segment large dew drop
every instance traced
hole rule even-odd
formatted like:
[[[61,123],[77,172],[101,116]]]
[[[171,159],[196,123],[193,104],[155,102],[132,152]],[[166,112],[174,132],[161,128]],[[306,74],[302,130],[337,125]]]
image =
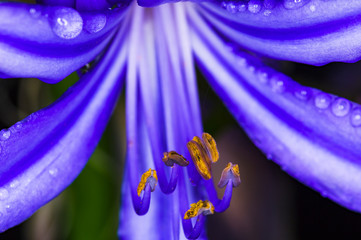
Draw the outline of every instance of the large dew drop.
[[[350,117],[351,125],[355,127],[360,127],[361,125],[361,108],[357,107],[359,108],[355,108],[352,112]]]
[[[315,98],[314,103],[317,108],[322,109],[327,109],[329,106],[332,100],[332,97],[329,95],[325,93],[319,93]]]
[[[345,99],[341,98],[337,98],[332,104],[332,112],[334,115],[338,117],[342,117],[348,114],[350,110],[351,106],[349,101]]]
[[[107,20],[106,16],[103,14],[93,14],[90,16],[85,16],[83,17],[84,21],[84,28],[87,32],[91,33],[95,33],[100,31],[105,27]]]
[[[259,12],[260,12],[260,11],[262,7],[261,2],[258,0],[251,0],[248,4],[248,11],[255,14]]]
[[[76,37],[81,33],[83,26],[83,20],[79,13],[75,10],[71,8],[57,8],[51,15],[49,19],[53,32],[58,36],[65,39],[72,39]]]

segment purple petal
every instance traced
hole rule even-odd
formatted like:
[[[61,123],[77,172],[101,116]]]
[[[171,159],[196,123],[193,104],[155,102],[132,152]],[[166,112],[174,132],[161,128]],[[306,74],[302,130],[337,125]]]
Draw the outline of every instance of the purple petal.
[[[190,15],[193,22],[193,48],[199,63],[209,82],[235,117],[244,128],[256,145],[271,159],[280,165],[283,169],[300,181],[343,206],[355,211],[361,212],[361,169],[360,165],[361,147],[361,117],[360,106],[347,100],[310,88],[299,85],[286,76],[264,66],[256,60],[245,54],[232,52],[226,49],[226,43],[213,33],[203,20],[194,12],[190,11]]]
[[[36,77],[51,83],[57,82],[64,78],[72,72],[89,62],[104,48],[114,33],[113,29],[121,20],[125,10],[121,9],[110,11],[96,12],[92,15],[80,13],[71,8],[63,7],[52,7],[36,5],[13,3],[0,3],[0,72],[1,76],[12,77]]]
[[[0,134],[0,232],[18,224],[28,218],[39,208],[57,195],[72,182],[82,169],[96,146],[111,114],[119,94],[123,79],[121,75],[124,69],[125,61],[125,50],[122,43],[123,32],[120,32],[106,55],[96,68],[83,76],[81,80],[64,94],[60,99],[50,106],[35,113],[8,129],[3,129]],[[109,68],[115,63],[118,68]]]
[[[37,0],[36,2],[44,5],[55,6],[64,6],[74,8],[75,6],[75,4],[76,0]]]
[[[107,9],[112,6],[105,0],[77,0],[76,3],[76,7],[78,10],[85,11],[103,10]]]
[[[251,1],[247,3],[241,2],[236,3],[234,2],[225,3],[222,9],[218,4],[204,4],[200,11],[205,18],[223,35],[227,38],[250,50],[255,51],[261,54],[278,59],[287,60],[316,65],[322,65],[333,61],[350,62],[354,62],[361,59],[361,20],[361,2],[356,0],[348,1],[337,0],[331,1],[291,1],[286,0],[277,2],[265,1],[260,9],[256,8],[257,2]]]

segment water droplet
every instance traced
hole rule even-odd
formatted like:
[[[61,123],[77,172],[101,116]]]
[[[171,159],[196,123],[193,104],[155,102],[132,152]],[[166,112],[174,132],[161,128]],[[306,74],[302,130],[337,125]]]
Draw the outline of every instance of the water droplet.
[[[5,206],[7,212],[10,212],[11,210],[11,206],[9,204]]]
[[[285,86],[285,82],[281,79],[277,77],[273,77],[270,81],[271,89],[275,92],[280,93],[284,92],[286,88]]]
[[[316,10],[316,6],[314,5],[310,5],[309,9],[310,9],[311,12],[315,12]]]
[[[359,107],[357,108],[355,108],[352,112],[350,116],[351,125],[355,127],[357,127],[361,126],[361,108]]]
[[[83,17],[84,23],[84,29],[90,33],[96,33],[100,31],[105,27],[107,20],[106,16],[103,14],[98,14],[94,15]]]
[[[247,7],[247,5],[243,3],[239,3],[241,4],[238,4],[238,8],[237,6],[238,12],[242,12],[246,11]]]
[[[29,9],[29,12],[32,17],[37,18],[41,16],[41,9],[38,7],[33,7]]]
[[[56,177],[58,173],[58,169],[56,168],[52,168],[54,169],[51,169],[48,171],[51,176]]]
[[[322,109],[327,109],[329,106],[332,100],[332,97],[329,95],[325,93],[321,93],[317,94],[314,100],[314,103],[317,108]]]
[[[7,199],[9,196],[8,190],[4,188],[0,188],[0,201],[3,200]]]
[[[235,3],[231,2],[229,2],[226,7],[226,10],[231,13],[236,13],[238,9],[236,7]]]
[[[264,16],[268,16],[273,12],[270,10],[265,10],[263,13]]]
[[[53,32],[58,36],[65,39],[72,39],[76,37],[81,33],[83,26],[83,22],[82,18],[79,13],[75,10],[71,8],[58,8],[58,9],[54,11],[49,20],[52,27]]]
[[[306,87],[302,87],[298,89],[294,92],[294,93],[296,97],[297,98],[301,100],[307,100],[309,99],[311,95],[311,91],[307,88]]]
[[[268,82],[268,80],[269,76],[267,72],[262,71],[258,71],[257,75],[258,79],[261,83],[265,83],[264,84]]]
[[[261,2],[258,0],[251,0],[248,4],[248,11],[255,14],[260,12],[262,8]]]
[[[303,6],[311,0],[284,0],[283,4],[286,9],[297,9]]]
[[[348,114],[350,110],[351,105],[349,101],[343,98],[337,98],[332,104],[331,109],[333,114],[338,117],[342,117]]]
[[[0,131],[0,140],[3,141],[4,141],[10,138],[11,133],[9,129],[4,129]]]
[[[17,129],[18,130],[22,128],[22,123],[21,122],[17,122],[14,126],[16,130]]]
[[[38,118],[39,113],[40,111],[36,112],[35,112],[31,114],[22,121],[24,122],[29,122],[33,121]]]
[[[11,182],[10,185],[11,188],[15,188],[20,185],[20,182],[17,180],[15,180]]]

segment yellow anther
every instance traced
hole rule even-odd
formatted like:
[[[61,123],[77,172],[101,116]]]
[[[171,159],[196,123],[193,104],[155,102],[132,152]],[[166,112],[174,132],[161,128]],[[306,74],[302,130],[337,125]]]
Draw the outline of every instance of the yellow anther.
[[[213,163],[217,162],[219,158],[219,154],[216,143],[214,139],[211,135],[207,133],[203,133],[202,135],[202,139],[206,149],[209,155],[209,157]]]
[[[196,203],[191,204],[190,209],[185,213],[184,218],[185,219],[189,219],[201,215],[199,214],[207,215],[214,214],[214,207],[212,203],[210,201],[206,200],[204,201],[200,200]]]
[[[193,161],[199,173],[204,179],[208,180],[212,177],[211,172],[211,163],[217,162],[219,158],[219,153],[217,149],[216,143],[214,139],[211,135],[207,133],[202,133],[202,139],[197,136],[193,137],[193,138],[189,143],[188,141],[187,147],[189,151]]]
[[[198,143],[199,145],[203,147],[203,143],[201,138],[197,136],[194,136],[192,140]]]
[[[154,191],[157,184],[158,179],[157,176],[156,171],[149,168],[150,169],[141,176],[141,180],[138,186],[137,191],[138,196],[140,196],[141,192],[145,189],[146,184],[150,184],[151,189],[152,193]]]
[[[195,141],[193,140],[192,140],[187,143],[187,147],[189,151],[194,164],[196,168],[199,173],[204,179],[208,180],[212,177],[211,172],[211,168],[210,161],[205,151],[202,146]]]
[[[239,167],[238,164],[232,164],[230,161],[227,166],[222,172],[221,178],[218,184],[218,187],[222,188],[227,185],[228,181],[231,180],[232,182],[233,187],[237,187],[241,182],[240,177]]]
[[[164,152],[163,155],[164,155],[162,161],[168,166],[174,166],[174,162],[175,163],[181,166],[187,166],[189,163],[183,156],[174,151],[169,151],[171,152]]]

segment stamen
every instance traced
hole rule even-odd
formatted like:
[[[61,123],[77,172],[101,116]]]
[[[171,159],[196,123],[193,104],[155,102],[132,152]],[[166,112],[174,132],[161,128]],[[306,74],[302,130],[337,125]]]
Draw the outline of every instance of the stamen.
[[[211,166],[210,161],[203,147],[197,141],[193,140],[192,140],[187,143],[187,147],[189,151],[194,164],[195,165],[198,172],[203,178],[207,180],[211,179],[212,175],[211,174]]]
[[[196,203],[191,204],[190,209],[185,213],[184,218],[185,219],[189,219],[201,215],[199,214],[208,215],[214,214],[214,207],[212,203],[210,201],[206,200],[204,201],[200,200]]]
[[[209,156],[209,157],[213,163],[217,162],[219,158],[219,153],[216,145],[216,141],[214,139],[211,135],[207,133],[203,133],[202,136],[202,138],[205,148],[206,149]]]
[[[217,162],[219,158],[219,153],[214,139],[211,135],[207,133],[202,133],[202,139],[197,136],[193,137],[193,139],[187,143],[187,147],[189,151],[193,161],[199,173],[204,179],[208,180],[212,177],[211,172],[211,163]]]
[[[166,166],[174,167],[174,163],[175,163],[181,166],[186,166],[190,163],[183,156],[174,151],[169,151],[171,152],[164,152],[163,155],[164,155],[163,159],[162,159]]]
[[[154,191],[157,184],[158,179],[157,176],[156,171],[150,168],[149,170],[142,175],[141,180],[138,186],[137,191],[138,196],[140,196],[141,192],[144,190],[147,185],[149,185],[151,189],[151,193],[152,192]]]
[[[218,184],[218,187],[222,188],[226,186],[228,182],[228,181],[232,181],[232,183],[233,187],[237,187],[241,182],[240,177],[239,168],[238,164],[234,164],[230,162],[229,162],[227,166],[222,172],[222,174],[220,180]]]

